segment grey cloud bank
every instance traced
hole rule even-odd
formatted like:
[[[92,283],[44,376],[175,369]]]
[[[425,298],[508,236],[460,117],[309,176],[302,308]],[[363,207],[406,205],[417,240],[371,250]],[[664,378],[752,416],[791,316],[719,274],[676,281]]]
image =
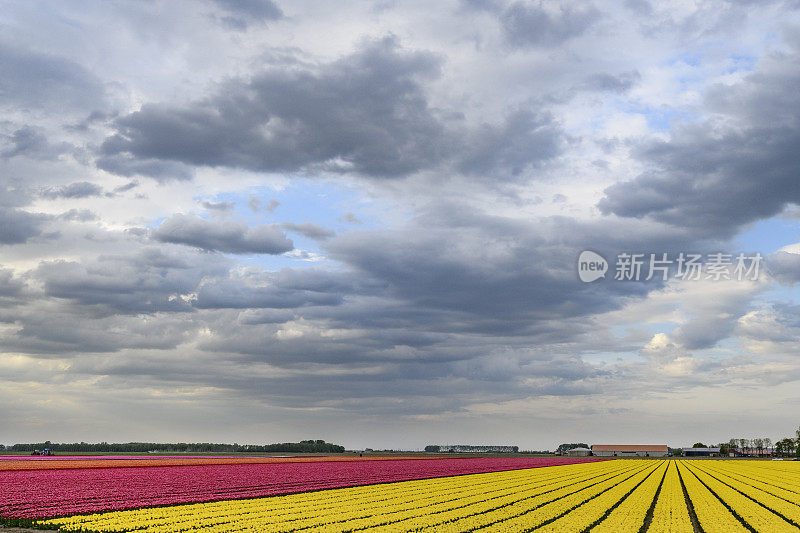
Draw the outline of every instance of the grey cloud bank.
[[[277,226],[271,225],[263,225],[250,227],[232,222],[224,222],[209,221],[193,215],[176,214],[163,222],[153,234],[153,238],[161,242],[183,244],[211,251],[218,251],[239,254],[277,254],[293,250],[293,244]]]
[[[358,52],[311,70],[296,67],[276,68],[257,74],[247,81],[237,80],[227,83],[222,92],[211,98],[179,108],[155,104],[116,120],[118,133],[106,139],[101,147],[100,168],[128,176],[132,172],[159,177],[170,176],[161,164],[220,166],[267,172],[311,170],[356,174],[373,178],[395,178],[453,163],[460,171],[477,175],[510,170],[515,176],[530,165],[554,157],[558,152],[561,131],[550,115],[520,108],[494,124],[483,124],[474,131],[444,118],[445,113],[430,107],[423,84],[440,76],[441,60],[433,53],[403,50],[395,37],[365,42]],[[159,162],[152,167],[138,167],[137,160]]]
[[[799,71],[800,48],[793,46],[789,52],[765,58],[755,71],[736,84],[711,86],[706,98],[711,116],[707,121],[677,126],[668,141],[649,142],[637,148],[637,156],[657,169],[629,181],[616,184],[609,188],[599,206],[603,212],[632,217],[649,217],[678,226],[689,227],[699,232],[728,236],[734,234],[742,225],[778,214],[789,204],[800,200],[796,179],[800,169],[800,161],[797,154],[800,102],[794,89],[800,81]]]
[[[2,105],[7,108],[18,108],[30,111],[36,111],[42,109],[70,114],[75,113],[79,114],[98,107],[103,103],[104,91],[101,80],[77,61],[54,54],[42,53],[0,40],[0,62],[3,66],[4,75],[0,81],[0,92],[3,96]]]

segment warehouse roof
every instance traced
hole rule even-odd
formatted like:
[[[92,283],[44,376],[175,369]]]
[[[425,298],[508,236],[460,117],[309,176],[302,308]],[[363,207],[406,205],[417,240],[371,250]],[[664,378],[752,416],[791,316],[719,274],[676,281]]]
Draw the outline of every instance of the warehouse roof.
[[[637,452],[667,452],[668,449],[667,445],[592,445],[592,451],[614,451]]]

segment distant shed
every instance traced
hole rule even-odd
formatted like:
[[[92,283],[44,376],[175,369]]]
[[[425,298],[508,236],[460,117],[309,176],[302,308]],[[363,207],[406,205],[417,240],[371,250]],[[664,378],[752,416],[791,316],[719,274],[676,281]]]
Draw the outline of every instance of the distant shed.
[[[592,455],[597,456],[604,457],[663,457],[668,456],[669,451],[667,445],[593,445],[591,449]]]
[[[702,447],[695,448],[683,448],[683,455],[687,457],[716,457],[720,456],[720,448]]]
[[[567,450],[566,455],[570,457],[587,457],[591,455],[591,450],[587,448],[579,447],[578,448],[574,448]]]

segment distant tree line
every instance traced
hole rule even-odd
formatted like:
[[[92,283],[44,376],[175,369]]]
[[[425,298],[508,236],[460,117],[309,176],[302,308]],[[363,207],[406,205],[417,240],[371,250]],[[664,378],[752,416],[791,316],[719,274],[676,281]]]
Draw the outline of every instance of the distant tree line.
[[[147,443],[143,442],[113,443],[102,442],[98,443],[54,443],[47,441],[39,443],[21,444],[15,444],[5,449],[17,452],[29,452],[35,450],[49,449],[55,452],[92,452],[101,453],[105,452],[124,453],[170,452],[183,453],[194,453],[213,452],[222,453],[255,452],[269,453],[276,452],[305,453],[341,453],[345,451],[345,447],[320,440],[303,440],[296,443],[280,443],[261,445],[218,444],[212,443]]]
[[[723,456],[731,453],[747,455],[757,455],[772,454],[782,456],[796,456],[800,457],[800,426],[795,432],[795,438],[787,437],[774,442],[769,438],[732,438],[728,442],[719,444],[720,452]],[[696,443],[693,447],[705,447],[700,443]]]

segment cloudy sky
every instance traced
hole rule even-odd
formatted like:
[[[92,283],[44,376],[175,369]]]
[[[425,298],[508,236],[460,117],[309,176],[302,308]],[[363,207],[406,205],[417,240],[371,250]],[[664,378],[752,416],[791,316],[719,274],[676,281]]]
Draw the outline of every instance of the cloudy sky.
[[[253,443],[322,438],[353,448],[419,448],[432,443],[494,443],[541,449],[572,441],[690,444],[739,437],[784,437],[793,431],[800,402],[800,243],[800,5],[795,1],[536,2],[495,0],[310,2],[281,0],[3,1],[0,10],[0,442],[61,441],[204,441]],[[700,280],[677,276],[614,280],[620,253],[677,257],[682,252],[702,255]],[[711,253],[765,257],[758,276],[714,280],[706,260]],[[594,250],[609,261],[606,277],[584,284],[576,264],[582,250]]]

